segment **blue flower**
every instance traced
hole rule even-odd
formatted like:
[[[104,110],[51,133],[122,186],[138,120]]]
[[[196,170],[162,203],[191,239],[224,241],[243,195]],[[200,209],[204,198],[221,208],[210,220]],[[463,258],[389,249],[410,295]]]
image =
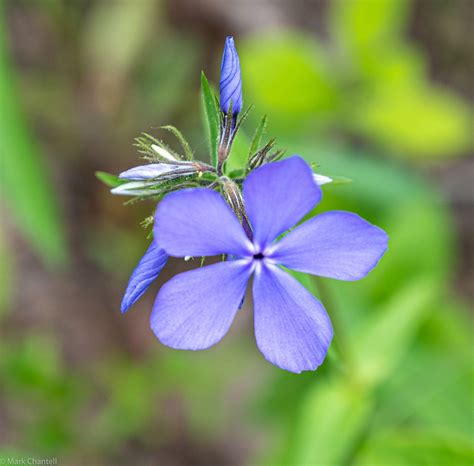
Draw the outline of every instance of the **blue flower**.
[[[239,58],[235,47],[233,37],[228,36],[226,39],[221,66],[220,89],[220,104],[222,112],[228,114],[230,102],[232,102],[232,112],[235,117],[242,109],[242,98],[241,75]]]
[[[250,278],[253,274],[254,325],[257,345],[267,360],[283,369],[298,373],[305,370],[314,370],[323,362],[333,335],[332,325],[323,305],[294,278],[283,270],[282,266],[301,272],[344,280],[356,280],[365,277],[375,266],[386,250],[388,238],[385,232],[352,213],[337,211],[323,213],[296,227],[280,239],[281,235],[297,224],[321,200],[321,190],[315,182],[310,167],[297,155],[283,161],[265,165],[251,172],[242,185],[247,216],[253,229],[253,240],[248,239],[237,217],[218,193],[206,188],[189,189],[168,194],[156,209],[154,230],[155,240],[168,255],[177,257],[229,255],[235,259],[203,267],[176,275],[162,287],[157,296],[151,317],[151,328],[161,342],[172,348],[194,350],[206,349],[217,343],[227,332],[239,308]]]

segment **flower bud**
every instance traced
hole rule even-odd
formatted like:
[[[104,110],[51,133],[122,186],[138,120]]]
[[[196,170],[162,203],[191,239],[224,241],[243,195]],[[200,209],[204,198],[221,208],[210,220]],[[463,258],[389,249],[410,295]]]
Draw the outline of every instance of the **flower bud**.
[[[239,57],[235,48],[233,37],[230,36],[226,38],[221,67],[220,90],[220,104],[222,112],[227,114],[229,110],[230,102],[232,102],[232,111],[234,116],[238,114],[242,108],[242,96],[241,77]]]
[[[179,164],[157,163],[148,164],[134,167],[124,172],[120,173],[119,177],[120,179],[135,180],[147,180],[176,175],[188,174],[197,171],[196,167],[191,164]]]

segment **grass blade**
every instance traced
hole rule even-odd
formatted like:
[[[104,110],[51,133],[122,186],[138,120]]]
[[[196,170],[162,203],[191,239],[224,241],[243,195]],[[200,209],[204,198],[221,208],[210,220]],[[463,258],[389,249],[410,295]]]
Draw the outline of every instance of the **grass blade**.
[[[17,225],[29,243],[45,262],[52,265],[63,263],[67,257],[67,248],[55,195],[46,170],[41,160],[41,154],[35,141],[28,130],[18,99],[14,84],[15,78],[7,52],[6,34],[0,34],[0,99],[3,115],[8,116],[0,119],[0,148],[1,174],[0,187]],[[0,2],[0,21],[5,21],[4,8]],[[3,25],[3,31],[8,29]]]

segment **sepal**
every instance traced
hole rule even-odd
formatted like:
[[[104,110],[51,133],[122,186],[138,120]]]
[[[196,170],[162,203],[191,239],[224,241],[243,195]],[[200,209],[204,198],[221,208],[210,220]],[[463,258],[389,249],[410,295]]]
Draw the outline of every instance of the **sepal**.
[[[95,171],[95,176],[102,182],[106,185],[112,188],[114,188],[123,184],[126,182],[118,177],[118,176],[105,172],[101,171]]]
[[[267,115],[264,115],[261,120],[255,132],[250,146],[249,153],[249,159],[257,150],[260,145],[262,137],[266,130],[267,122]]]

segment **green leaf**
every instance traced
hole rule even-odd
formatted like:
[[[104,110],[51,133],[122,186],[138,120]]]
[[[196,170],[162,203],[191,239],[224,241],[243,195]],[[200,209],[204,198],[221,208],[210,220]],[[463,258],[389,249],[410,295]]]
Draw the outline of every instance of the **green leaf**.
[[[372,402],[360,388],[341,378],[330,382],[322,380],[314,385],[301,405],[300,416],[288,451],[280,461],[276,461],[272,464],[288,464],[294,466],[319,465],[341,465],[351,451],[355,442],[366,426],[372,406]]]
[[[353,353],[356,359],[356,373],[361,382],[370,386],[374,386],[389,377],[407,351],[423,320],[432,306],[437,302],[437,289],[432,280],[420,277],[396,293],[392,299],[378,308],[374,314],[352,339]]]
[[[320,124],[326,124],[330,116],[339,104],[338,84],[323,48],[314,40],[300,33],[286,33],[272,36],[266,34],[253,37],[241,43],[239,51],[242,67],[243,79],[246,84],[246,94],[259,110],[268,115],[274,129],[278,132],[302,132],[310,126],[314,127],[315,117]]]
[[[107,84],[112,82],[118,87],[137,61],[149,36],[159,19],[159,9],[154,2],[119,2],[105,3],[99,2],[92,5],[82,25],[83,36],[81,38],[82,53],[88,67],[95,70],[99,78],[103,79],[102,72],[107,74]]]
[[[176,136],[176,137],[179,141],[183,149],[185,157],[188,160],[193,160],[194,156],[193,152],[188,142],[181,132],[175,127],[171,125],[165,125],[167,126],[162,126],[161,128],[169,131]]]
[[[416,423],[418,427],[442,434],[453,434],[470,435],[472,431],[473,406],[471,402],[474,371],[471,336],[469,321],[469,311],[451,298],[438,301],[416,342],[400,364],[403,370],[396,370],[381,388],[380,397],[383,401],[375,413],[371,426],[374,431]]]
[[[7,246],[3,231],[0,228],[0,319],[6,311],[10,300],[11,290],[14,290],[13,283],[14,277],[15,275],[12,262],[10,256],[11,252]]]
[[[67,257],[67,249],[56,198],[52,185],[42,160],[40,151],[36,142],[30,132],[20,105],[15,86],[15,75],[8,57],[6,39],[7,35],[2,33],[0,37],[0,98],[2,113],[5,117],[0,119],[0,155],[2,164],[0,188],[13,217],[29,243],[45,262],[54,265],[64,263]],[[0,22],[4,22],[4,2],[0,2]],[[6,31],[6,26],[2,24],[0,28]]]
[[[201,77],[201,91],[203,107],[204,109],[207,122],[207,128],[210,146],[211,156],[211,164],[215,167],[217,167],[217,156],[220,128],[220,111],[216,102],[215,96],[203,71]]]
[[[121,179],[117,176],[106,172],[100,171],[95,171],[95,176],[106,185],[112,188],[116,187],[127,182],[129,180],[123,180]]]
[[[245,177],[246,171],[243,169],[238,169],[228,172],[228,176],[232,179],[237,179]]]
[[[403,31],[406,21],[408,2],[404,0],[380,0],[374,1],[354,0],[350,1],[340,0],[331,1],[330,20],[331,31],[338,44],[348,50],[352,59],[364,54],[382,50],[390,43],[399,39]]]
[[[156,386],[150,379],[149,374],[144,365],[132,365],[121,362],[110,364],[104,367],[101,376],[104,388],[108,394],[107,402],[98,413],[91,426],[92,434],[102,444],[116,444],[126,439],[145,428],[154,414],[149,408],[150,404],[157,393]],[[127,422],[120,421],[127,418]]]
[[[398,431],[385,431],[377,432],[366,444],[354,464],[358,466],[375,465],[406,465],[429,466],[435,465],[472,466],[474,459],[474,451],[470,437],[438,435],[430,432],[420,431],[413,429],[405,429]]]
[[[266,129],[267,123],[267,117],[268,116],[264,115],[261,120],[256,130],[251,143],[249,153],[249,157],[255,153],[258,149],[260,145],[261,139]]]
[[[359,104],[353,105],[357,111],[351,119],[353,128],[375,142],[380,146],[394,151],[401,157],[429,158],[455,156],[463,153],[468,150],[472,142],[472,113],[468,105],[455,95],[443,89],[411,81],[406,81],[393,85],[386,83],[381,83],[368,100],[366,96],[361,97]]]

